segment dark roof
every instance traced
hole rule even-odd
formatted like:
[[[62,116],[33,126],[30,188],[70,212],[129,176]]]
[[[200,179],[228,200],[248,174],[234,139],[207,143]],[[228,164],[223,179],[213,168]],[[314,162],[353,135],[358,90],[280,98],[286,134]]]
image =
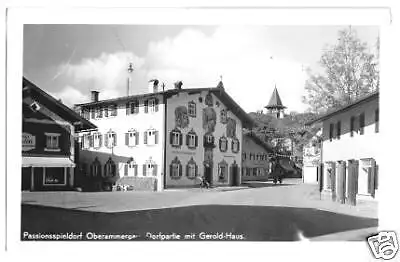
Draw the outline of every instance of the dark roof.
[[[274,108],[283,109],[287,107],[283,106],[281,99],[277,90],[276,85],[275,87],[273,93],[267,106],[265,106],[265,108],[270,109]]]
[[[333,116],[341,113],[351,109],[363,103],[371,101],[379,98],[379,91],[376,91],[372,93],[353,102],[345,106],[327,113],[322,115],[323,116],[318,117],[315,119],[306,123],[306,125],[311,125],[315,123],[323,121]]]
[[[178,89],[171,89],[159,92],[153,93],[148,93],[136,95],[126,96],[110,99],[105,100],[101,100],[97,102],[91,102],[87,103],[77,104],[74,106],[82,106],[87,107],[100,105],[114,103],[123,102],[139,98],[153,97],[159,95],[165,95],[167,98],[180,93],[186,92],[190,94],[193,93],[199,93],[203,91],[207,91],[214,94],[216,96],[229,108],[231,112],[235,114],[242,122],[243,127],[248,128],[252,127],[254,124],[253,120],[225,91],[224,88],[216,87],[210,88],[192,88],[184,89],[186,88]]]
[[[38,99],[40,103],[47,107],[61,117],[74,125],[77,131],[81,130],[92,129],[98,128],[94,124],[82,117],[73,110],[41,89],[23,76],[23,84],[22,86],[24,95],[30,95]]]
[[[267,152],[272,153],[274,152],[271,146],[266,143],[259,138],[258,136],[251,132],[244,132],[243,135],[253,140],[255,143],[264,148]]]

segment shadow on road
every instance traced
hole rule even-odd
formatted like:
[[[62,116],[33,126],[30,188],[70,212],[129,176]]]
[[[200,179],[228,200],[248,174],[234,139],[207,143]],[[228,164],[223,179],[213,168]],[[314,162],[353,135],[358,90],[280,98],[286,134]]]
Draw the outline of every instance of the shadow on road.
[[[250,188],[256,188],[273,187],[282,187],[293,186],[297,184],[295,184],[285,183],[284,180],[282,184],[278,183],[277,184],[273,184],[273,182],[246,182],[241,185],[246,186]]]
[[[340,214],[309,208],[275,207],[269,206],[245,206],[215,205],[193,206],[161,209],[111,213],[92,212],[40,206],[22,205],[21,232],[39,233],[50,232],[54,233],[83,232],[122,234],[137,234],[141,236],[136,240],[146,240],[146,232],[186,234],[195,233],[197,236],[200,232],[243,234],[244,240],[253,241],[292,241],[297,240],[298,229],[302,231],[305,237],[309,238],[346,231],[374,227],[378,227],[378,219],[365,218]],[[24,240],[22,234],[20,240]],[[194,240],[202,240],[198,238]]]

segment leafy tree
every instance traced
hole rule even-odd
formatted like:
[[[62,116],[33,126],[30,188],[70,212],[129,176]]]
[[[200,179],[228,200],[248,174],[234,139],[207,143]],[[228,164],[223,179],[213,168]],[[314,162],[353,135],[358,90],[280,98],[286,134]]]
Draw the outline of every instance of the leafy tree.
[[[308,69],[309,78],[306,82],[305,87],[307,94],[303,99],[305,103],[309,104],[312,112],[320,113],[325,112],[330,109],[334,109],[347,104],[367,94],[379,89],[379,66],[378,62],[379,56],[379,38],[376,45],[376,55],[370,52],[366,43],[362,43],[357,36],[355,31],[350,28],[339,32],[338,44],[328,47],[323,53],[320,60],[320,64],[324,70],[324,74],[313,73]]]

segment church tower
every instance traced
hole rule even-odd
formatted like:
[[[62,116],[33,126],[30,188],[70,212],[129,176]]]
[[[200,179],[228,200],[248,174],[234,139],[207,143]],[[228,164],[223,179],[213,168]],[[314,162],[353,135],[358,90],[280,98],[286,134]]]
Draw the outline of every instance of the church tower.
[[[273,114],[276,118],[280,119],[284,117],[284,109],[287,107],[283,106],[281,99],[277,90],[276,85],[273,92],[273,93],[267,106],[264,107],[268,110],[269,115],[270,114]]]

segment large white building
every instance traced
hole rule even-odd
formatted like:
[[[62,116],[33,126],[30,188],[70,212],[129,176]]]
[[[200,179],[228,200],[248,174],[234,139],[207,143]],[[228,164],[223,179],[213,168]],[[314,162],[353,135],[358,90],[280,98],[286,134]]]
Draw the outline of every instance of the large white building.
[[[92,101],[75,107],[86,119],[90,119],[99,128],[90,132],[83,132],[79,134],[82,147],[80,155],[81,171],[89,177],[114,177],[113,182],[133,185],[136,189],[159,190],[166,188],[177,187],[194,186],[200,184],[196,177],[203,176],[213,185],[240,185],[242,127],[251,127],[252,121],[248,116],[232,98],[225,91],[221,81],[216,88],[207,88],[185,89],[178,83],[174,89],[164,91],[158,90],[158,80],[151,82],[149,93],[104,100],[98,100],[99,92],[92,92]]]
[[[378,150],[380,141],[379,128],[379,91],[368,96],[358,100],[351,104],[321,117],[309,123],[322,122],[323,126],[323,137],[321,158],[323,165],[322,178],[320,182],[324,193],[331,195],[333,199],[342,200],[346,202],[350,202],[362,199],[378,199],[378,164],[380,161],[380,156]]]

